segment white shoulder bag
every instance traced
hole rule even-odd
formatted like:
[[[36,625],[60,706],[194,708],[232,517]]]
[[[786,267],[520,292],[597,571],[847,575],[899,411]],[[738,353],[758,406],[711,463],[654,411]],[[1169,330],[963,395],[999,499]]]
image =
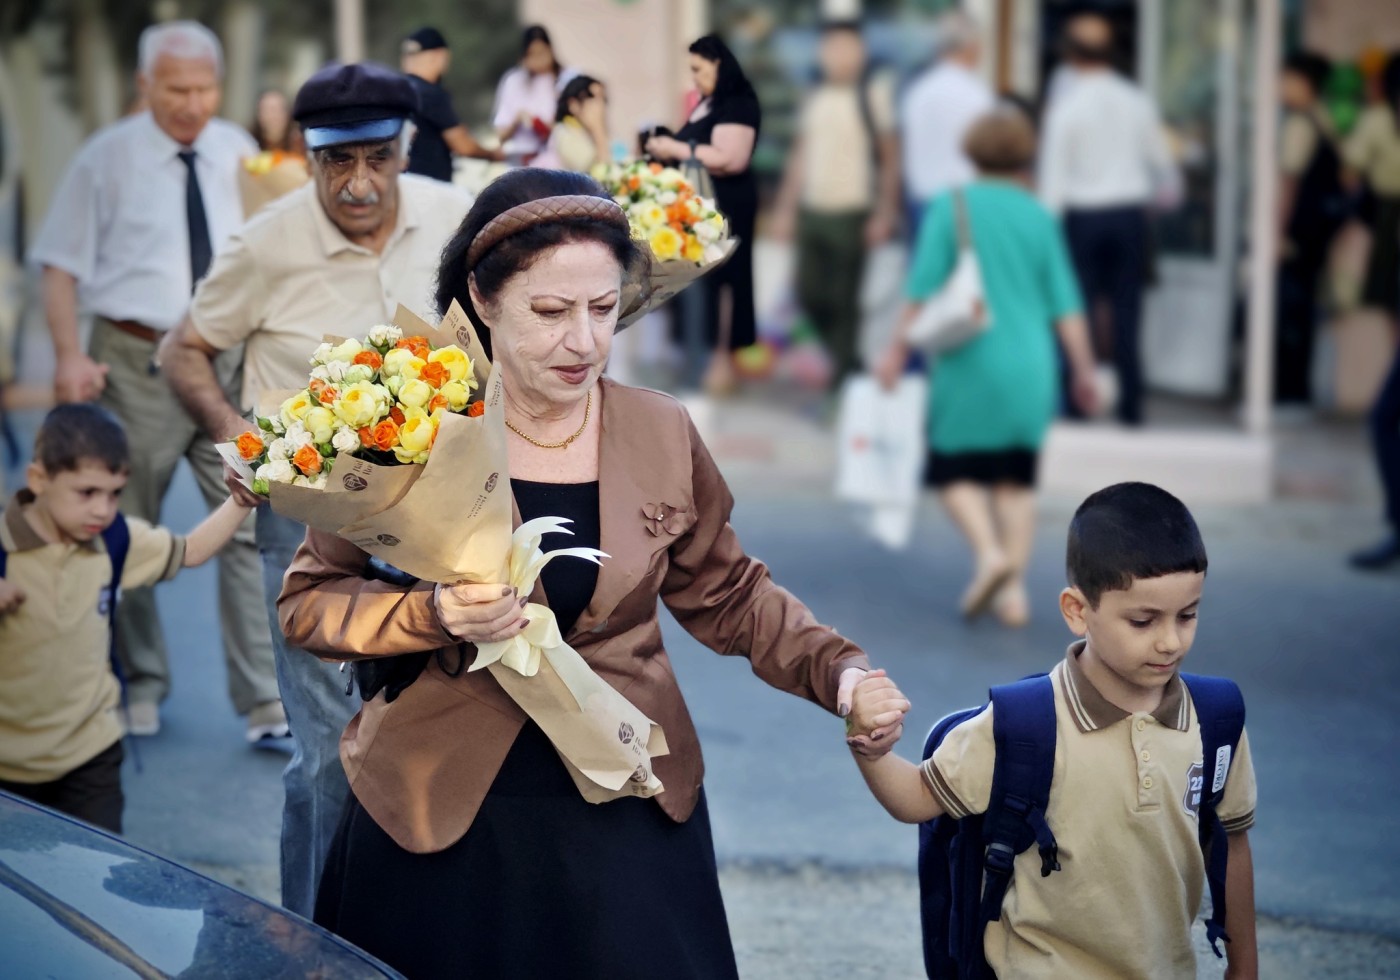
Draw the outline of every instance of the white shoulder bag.
[[[930,354],[939,354],[949,352],[973,340],[991,326],[989,309],[986,303],[980,268],[971,235],[965,199],[961,189],[953,192],[958,245],[957,259],[952,273],[940,290],[923,303],[907,334],[907,343]]]

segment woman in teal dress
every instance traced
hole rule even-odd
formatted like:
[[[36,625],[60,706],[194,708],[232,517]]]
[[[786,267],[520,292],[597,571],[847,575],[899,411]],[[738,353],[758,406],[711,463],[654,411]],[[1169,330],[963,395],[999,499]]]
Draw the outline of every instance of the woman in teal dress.
[[[993,111],[972,126],[964,146],[979,171],[978,181],[933,200],[919,231],[906,291],[909,304],[895,340],[878,369],[883,381],[891,387],[907,365],[910,351],[903,338],[921,303],[940,290],[952,273],[958,252],[954,194],[962,195],[981,272],[990,327],[970,342],[935,358],[930,366],[928,483],[937,489],[942,503],[973,549],[974,576],[962,599],[963,614],[972,617],[992,608],[1007,625],[1024,625],[1030,613],[1022,575],[1029,560],[1034,528],[1034,489],[1039,451],[1060,399],[1056,331],[1073,366],[1073,397],[1087,411],[1094,404],[1093,362],[1077,284],[1059,223],[1027,189],[1036,136],[1022,113],[1010,108]]]

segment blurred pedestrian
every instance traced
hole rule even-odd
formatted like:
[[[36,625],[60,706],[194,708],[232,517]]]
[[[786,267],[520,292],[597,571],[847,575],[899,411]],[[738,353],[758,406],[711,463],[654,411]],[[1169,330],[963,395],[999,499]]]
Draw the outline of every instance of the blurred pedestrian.
[[[1400,307],[1400,52],[1388,58],[1380,75],[1381,100],[1367,108],[1343,145],[1344,160],[1360,177],[1373,201],[1369,223],[1372,234],[1371,251],[1362,294],[1362,303],[1367,307],[1384,311],[1393,320]]]
[[[450,93],[440,84],[450,65],[451,53],[444,36],[434,27],[423,27],[406,37],[401,43],[401,69],[412,84],[418,99],[418,108],[412,116],[415,130],[406,171],[450,183],[453,177],[453,155],[498,162],[506,159],[503,151],[483,148],[461,122],[454,108]]]
[[[1062,214],[1081,289],[1095,328],[1092,332],[1101,358],[1111,351],[1118,378],[1117,418],[1128,426],[1142,423],[1143,388],[1139,344],[1143,297],[1150,262],[1148,207],[1173,204],[1180,195],[1180,179],[1166,143],[1158,110],[1146,93],[1113,69],[1113,36],[1109,22],[1099,14],[1080,14],[1069,23],[1065,44],[1068,73],[1060,93],[1047,109],[1039,173],[1041,197],[1054,214]]]
[[[804,100],[776,211],[775,238],[797,241],[798,300],[821,336],[834,364],[833,387],[859,368],[860,291],[867,250],[886,242],[895,230],[900,205],[899,160],[892,78],[870,71],[867,52],[858,21],[830,21],[823,26],[820,53],[821,79]]]
[[[906,231],[911,241],[916,238],[919,221],[930,200],[973,179],[976,171],[962,148],[970,124],[995,107],[995,94],[977,71],[983,54],[979,25],[967,15],[957,10],[940,18],[937,33],[939,58],[909,85],[900,108],[903,154],[903,169],[907,201]]]
[[[158,342],[185,316],[194,286],[205,274],[217,249],[244,221],[237,180],[241,159],[258,151],[244,129],[214,117],[221,99],[222,51],[215,34],[196,22],[180,21],[150,27],[141,35],[138,79],[151,108],[99,131],[84,144],[59,186],[30,258],[42,268],[45,309],[56,352],[55,395],[60,402],[99,400],[124,422],[132,448],[130,478],[122,493],[123,512],[156,523],[178,461],[186,459],[211,510],[227,498],[218,451],[176,399],[154,364]],[[250,518],[218,563],[223,647],[230,697],[238,714],[246,716],[249,740],[286,735],[266,620],[245,615],[248,598],[262,593],[262,579]],[[168,657],[152,591],[136,588],[125,595],[118,616],[118,646],[129,684],[131,731],[140,736],[159,731],[159,705],[171,688]],[[213,389],[235,392],[240,382],[242,351],[234,348],[218,361]],[[87,354],[78,345],[79,307],[95,315]]]
[[[290,104],[285,94],[278,89],[267,89],[260,94],[252,127],[250,133],[261,151],[299,156],[304,156],[305,148],[300,129],[292,120]]]
[[[1384,494],[1385,519],[1390,529],[1388,535],[1375,545],[1353,554],[1351,561],[1355,567],[1369,570],[1382,569],[1400,562],[1400,346],[1393,357],[1389,373],[1370,415],[1369,419],[1375,455]],[[1400,267],[1396,271],[1400,276]]]
[[[1311,400],[1312,362],[1318,315],[1318,287],[1337,231],[1347,216],[1348,203],[1341,179],[1341,160],[1321,96],[1331,68],[1325,57],[1301,51],[1286,58],[1280,82],[1283,116],[1280,128],[1278,217],[1280,238],[1276,320],[1275,393],[1277,402],[1305,404]]]
[[[535,166],[553,169],[563,169],[587,174],[595,165],[609,161],[612,155],[611,144],[606,115],[608,102],[605,85],[595,78],[579,74],[568,81],[559,97],[554,126],[547,146],[534,161]]]
[[[653,135],[645,144],[645,152],[657,160],[683,165],[694,160],[712,177],[718,207],[728,221],[730,232],[739,242],[727,263],[704,278],[710,313],[708,342],[713,350],[703,382],[706,390],[720,394],[732,390],[737,382],[732,352],[756,343],[753,279],[753,242],[758,206],[758,187],[750,165],[760,130],[760,108],[757,95],[734,54],[718,36],[711,34],[698,39],[689,48],[691,75],[702,98],[678,133]]]
[[[421,311],[430,300],[438,254],[469,208],[471,198],[449,185],[400,171],[406,155],[405,123],[418,104],[412,86],[401,74],[371,63],[324,68],[308,80],[296,97],[294,116],[305,130],[313,182],[268,206],[231,238],[196,295],[188,316],[161,345],[161,365],[182,402],[212,439],[227,441],[248,428],[241,411],[254,408],[265,393],[304,387],[310,355],[326,335],[341,335],[391,320],[399,303]],[[286,797],[281,844],[282,904],[309,917],[321,866],[348,788],[338,755],[339,736],[354,712],[342,674],[289,645],[276,624],[275,602],[288,566],[305,533],[304,527],[263,505],[257,515],[257,537],[262,556],[265,608],[274,625],[278,675],[297,748],[284,774]],[[226,393],[213,383],[214,366],[224,350],[246,348],[243,390]],[[259,502],[226,470],[227,486],[241,499]]]
[[[933,202],[920,230],[907,289],[910,302],[895,340],[877,370],[883,384],[894,387],[911,354],[904,338],[922,302],[941,289],[954,269],[959,249],[959,221],[964,220],[979,262],[990,327],[974,339],[937,357],[930,368],[933,379],[929,418],[930,453],[927,480],[974,551],[974,575],[960,602],[963,613],[972,618],[990,607],[1007,626],[1023,626],[1029,619],[1029,604],[1023,578],[1030,557],[1034,533],[1034,497],[1039,452],[1060,399],[1055,333],[1073,365],[1072,395],[1078,406],[1091,411],[1095,404],[1094,364],[1079,292],[1060,225],[1028,189],[1035,152],[1035,133],[1020,111],[1001,108],[973,123],[964,148],[978,169],[979,179],[965,188],[948,191]]]
[[[528,166],[543,149],[550,137],[561,88],[575,72],[568,72],[557,59],[549,33],[543,26],[533,25],[525,29],[522,40],[522,52],[519,64],[504,74],[497,88],[493,123],[503,144],[502,149],[509,160]]]

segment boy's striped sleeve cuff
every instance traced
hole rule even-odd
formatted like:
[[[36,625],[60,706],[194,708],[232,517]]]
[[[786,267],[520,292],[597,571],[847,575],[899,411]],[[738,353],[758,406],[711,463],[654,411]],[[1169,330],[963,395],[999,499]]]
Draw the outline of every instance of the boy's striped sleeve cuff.
[[[1252,810],[1245,814],[1228,819],[1222,818],[1222,826],[1227,834],[1241,833],[1252,828],[1255,822],[1255,811]]]
[[[941,808],[946,814],[955,819],[962,819],[970,815],[969,809],[962,802],[934,763],[931,758],[924,761],[921,766],[921,772],[927,785]]]

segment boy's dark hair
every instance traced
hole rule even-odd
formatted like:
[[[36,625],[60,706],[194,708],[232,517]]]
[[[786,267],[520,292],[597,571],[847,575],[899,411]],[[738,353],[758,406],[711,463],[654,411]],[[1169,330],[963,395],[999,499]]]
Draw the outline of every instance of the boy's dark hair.
[[[120,421],[109,411],[93,403],[61,404],[49,412],[40,426],[35,445],[34,458],[49,475],[76,470],[86,461],[98,463],[114,474],[129,469],[129,451],[126,433]]]
[[[1133,482],[1114,485],[1094,493],[1081,504],[1070,524],[1067,552],[1067,573],[1070,584],[1080,590],[1094,609],[1105,592],[1129,589],[1135,579],[1147,579],[1185,572],[1205,573],[1208,565],[1205,547],[1197,524],[1186,506],[1172,494],[1152,484]]]
[[[1283,68],[1285,73],[1294,74],[1304,79],[1309,85],[1315,96],[1322,93],[1331,72],[1331,63],[1325,57],[1310,51],[1299,51],[1290,54],[1285,58]]]

